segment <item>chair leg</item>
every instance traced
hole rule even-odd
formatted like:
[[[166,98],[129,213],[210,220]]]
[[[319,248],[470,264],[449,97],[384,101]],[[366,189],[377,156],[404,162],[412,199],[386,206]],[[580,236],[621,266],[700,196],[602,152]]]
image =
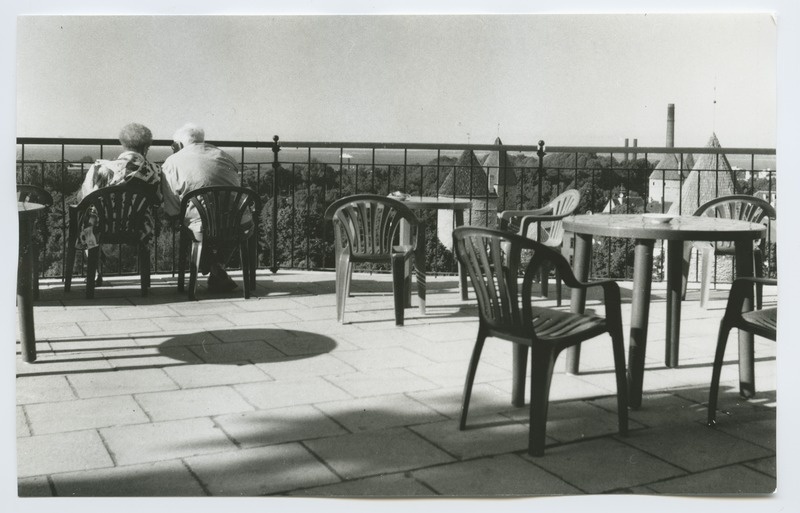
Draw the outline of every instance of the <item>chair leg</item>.
[[[459,430],[464,430],[466,427],[466,422],[468,414],[470,398],[479,360],[486,338],[486,333],[483,327],[479,325],[479,328],[476,341],[469,364],[462,397],[462,404],[459,425]]]
[[[192,245],[192,250],[189,271],[188,296],[190,300],[196,300],[196,287],[198,275],[198,271],[200,264],[200,260],[202,252],[202,242],[194,242]]]
[[[763,257],[761,251],[754,251],[754,275],[757,277],[763,277]],[[756,309],[762,309],[763,303],[763,284],[757,283],[755,288],[756,302]]]
[[[703,308],[707,308],[708,298],[709,300],[711,277],[711,265],[714,255],[713,249],[709,250],[704,250],[700,252],[701,266],[701,277],[700,306]]]
[[[249,300],[250,294],[250,287],[251,283],[250,270],[250,256],[249,245],[246,240],[239,247],[242,271],[244,298]]]
[[[541,296],[547,298],[549,295],[549,267],[546,262],[543,262],[540,271],[540,284]]]
[[[417,293],[419,304],[419,310],[421,315],[426,315],[426,268],[425,251],[420,251],[415,255],[414,262],[416,274],[417,288]]]
[[[707,425],[714,426],[716,422],[716,412],[717,406],[719,385],[723,361],[728,337],[732,326],[727,323],[724,317],[720,325],[712,373],[712,377],[709,393]]]
[[[191,245],[191,241],[186,233],[185,229],[181,229],[179,237],[178,275],[178,292],[184,292],[185,288],[185,270],[186,261],[189,251],[189,246]]]
[[[342,252],[339,256],[336,265],[335,287],[336,295],[337,321],[343,323],[346,299],[349,293],[350,271],[351,270],[349,257],[348,253]]]
[[[555,272],[556,290],[557,305],[558,307],[562,306],[562,282],[559,270],[557,268]]]
[[[542,456],[544,452],[550,386],[557,353],[553,348],[532,347],[531,352],[531,384],[529,444],[528,453],[532,456]]]
[[[33,300],[38,302],[39,298],[39,249],[38,244],[32,242],[30,250],[33,256],[32,268],[33,276],[32,284],[33,288]]]
[[[393,254],[392,258],[393,289],[394,297],[394,308],[396,325],[404,325],[405,295],[406,276],[405,269],[405,258],[401,255]]]
[[[528,346],[521,344],[514,344],[512,359],[512,381],[513,385],[512,392],[512,405],[519,408],[525,404],[525,396],[526,374],[528,359]]]
[[[625,357],[624,340],[622,326],[619,326],[610,333],[612,340],[612,344],[617,391],[618,427],[620,435],[625,436],[628,434],[628,389],[627,376],[625,364]]]
[[[691,253],[692,247],[692,243],[686,242],[683,246],[682,276],[681,291],[681,299],[685,301],[688,285],[688,276],[690,268]]]
[[[150,286],[150,255],[149,246],[143,243],[139,248],[139,267],[140,271],[141,293],[142,297],[147,297]]]
[[[250,277],[250,287],[251,291],[255,291],[256,287],[256,272],[258,265],[258,239],[257,233],[249,239],[248,244],[249,255]]]
[[[94,299],[95,279],[100,250],[100,246],[96,246],[88,250],[87,267],[86,296],[87,299]]]
[[[69,292],[71,287],[76,250],[75,246],[77,238],[77,209],[73,206],[69,206],[69,220],[68,235],[66,243],[66,247],[64,275],[64,288],[65,292]]]

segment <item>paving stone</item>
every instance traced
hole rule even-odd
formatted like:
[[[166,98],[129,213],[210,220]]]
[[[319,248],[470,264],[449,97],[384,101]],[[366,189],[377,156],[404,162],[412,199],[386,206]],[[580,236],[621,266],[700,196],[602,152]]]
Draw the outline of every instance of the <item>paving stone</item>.
[[[148,417],[130,395],[118,396],[34,404],[26,406],[26,410],[32,431],[35,435],[51,433],[83,430],[101,427],[120,425],[144,423],[149,421]]]
[[[524,458],[587,493],[598,493],[641,485],[687,473],[642,451],[609,438],[602,438],[573,444],[568,444],[546,448],[544,456],[533,458],[524,454]]]
[[[266,312],[274,310],[283,310],[292,311],[297,308],[300,304],[296,298],[292,297],[251,297],[250,300],[236,303],[236,305],[239,309],[250,312]],[[319,296],[310,296],[314,298]]]
[[[108,318],[114,320],[143,319],[150,319],[160,317],[172,317],[180,315],[174,309],[167,305],[159,304],[153,305],[142,305],[126,308],[101,308],[102,313]]]
[[[71,471],[111,467],[113,463],[100,437],[95,430],[89,430],[17,438],[17,472],[19,477],[25,477]]]
[[[774,417],[772,418],[748,420],[742,419],[738,422],[717,422],[716,427],[719,430],[757,445],[776,451],[776,421]]]
[[[510,394],[502,392],[495,387],[488,384],[480,384],[476,383],[473,387],[469,410],[469,415],[482,416],[497,413],[504,413],[512,411],[516,408],[512,406]],[[460,418],[463,387],[453,387],[441,389],[417,392],[412,391],[406,394],[420,401],[446,416],[450,418]]]
[[[17,493],[19,498],[28,497],[52,497],[53,495],[50,485],[46,476],[37,476],[35,477],[24,478],[18,479],[17,488]]]
[[[483,456],[525,450],[528,446],[528,438],[529,430],[527,426],[503,416],[497,415],[469,416],[467,423],[467,428],[462,431],[458,429],[458,420],[449,420],[413,426],[410,429],[443,450],[459,459],[467,459]]]
[[[290,356],[318,355],[331,352],[343,345],[338,342],[327,333],[323,331],[318,334],[299,330],[290,330],[288,333],[292,336],[274,337],[267,340],[270,345],[285,355]]]
[[[459,360],[442,363],[406,367],[407,370],[436,384],[441,387],[450,388],[463,386],[466,376],[468,365],[466,361]],[[510,372],[487,363],[481,362],[475,377],[475,383],[493,382],[499,380],[504,380],[508,378]]]
[[[172,461],[148,463],[97,470],[56,474],[52,477],[58,496],[67,497],[124,497],[205,496],[206,494],[198,482],[180,461]]]
[[[404,347],[434,362],[454,362],[463,363],[464,375],[466,372],[466,365],[470,358],[472,353],[474,342],[462,340],[442,342],[433,342],[424,340],[420,343],[417,342],[404,344]],[[487,363],[482,360],[479,364],[479,368]],[[506,367],[510,366],[510,358],[506,363]],[[421,338],[415,336],[413,338]]]
[[[353,480],[331,485],[309,488],[291,492],[291,496],[320,497],[359,497],[380,498],[425,497],[436,496],[436,493],[406,472]]]
[[[51,323],[43,324],[39,324],[36,320],[36,313],[34,313],[35,327],[35,333],[37,342],[53,339],[68,338],[82,338],[87,334],[74,322]]]
[[[566,495],[580,493],[580,491],[566,482],[516,455],[507,455],[482,458],[415,471],[411,474],[441,494],[447,496],[497,497],[549,495]]]
[[[248,363],[230,364],[209,364],[201,363],[167,367],[163,371],[182,388],[191,388],[226,385],[265,381],[272,381],[271,377],[264,372],[256,365]]]
[[[302,357],[286,358],[276,361],[256,365],[262,371],[277,380],[296,379],[304,377],[328,375],[336,375],[356,372],[355,368],[339,359],[329,354],[320,354],[307,357]]]
[[[772,477],[777,477],[777,464],[776,457],[770,457],[744,463],[744,465],[755,470]]]
[[[80,328],[89,336],[114,335],[126,335],[136,333],[140,333],[160,331],[159,325],[148,319],[135,318],[137,319],[111,320],[87,322],[89,321],[79,323]]]
[[[163,371],[158,369],[143,368],[128,370],[108,371],[69,375],[68,379],[76,391],[79,397],[84,398],[115,395],[125,395],[162,390],[173,390],[179,388]]]
[[[254,326],[271,325],[279,323],[286,323],[293,322],[299,318],[286,311],[274,310],[268,313],[260,312],[244,312],[238,311],[221,314],[221,317],[227,320],[234,326]]]
[[[186,462],[213,496],[255,496],[289,491],[298,488],[339,482],[339,478],[321,463],[300,444],[288,444],[269,446],[188,458]]]
[[[100,432],[117,464],[121,466],[148,462],[163,461],[202,454],[229,451],[236,448],[232,441],[208,418],[189,419],[125,426],[119,426],[100,429]]]
[[[410,398],[400,394],[394,395],[337,401],[317,404],[317,408],[324,412],[351,431],[356,432],[377,430],[392,427],[404,426],[436,421],[444,419],[442,415],[428,407]]]
[[[707,471],[648,485],[658,493],[688,495],[735,495],[739,496],[745,494],[770,494],[776,491],[776,479],[741,465],[735,465]]]
[[[150,329],[146,331],[158,331],[159,328],[164,331],[183,330],[205,330],[225,328],[234,326],[231,322],[216,314],[208,314],[206,315],[199,315],[157,318],[152,321],[157,327],[156,329]]]
[[[394,369],[376,370],[365,372],[349,373],[336,376],[326,376],[327,380],[356,397],[366,397],[434,389],[436,385],[403,369]]]
[[[35,319],[37,331],[40,326],[44,327],[48,324],[55,323],[71,323],[91,321],[107,321],[109,318],[99,309],[74,309],[52,310],[42,310],[35,307]]]
[[[273,327],[261,328],[242,328],[237,327],[233,328],[213,330],[209,333],[221,341],[226,343],[235,342],[260,341],[270,341],[293,337],[296,335],[290,331]]]
[[[192,317],[206,314],[214,316],[234,312],[243,312],[237,302],[228,300],[211,300],[206,298],[201,301],[190,301],[178,302],[170,304],[168,308],[173,311],[182,316]]]
[[[548,411],[547,436],[561,442],[569,442],[609,435],[617,434],[619,430],[618,418],[615,405],[613,410],[609,411],[599,407],[592,401],[564,401],[562,402],[551,402]],[[529,423],[530,412],[528,403],[525,408],[517,409],[504,415],[523,423]],[[630,429],[643,429],[643,425],[629,418],[628,425]]]
[[[17,404],[26,404],[72,400],[76,398],[65,376],[61,375],[44,375],[42,376],[25,376],[17,377],[16,382],[16,400]]]
[[[349,479],[413,469],[431,465],[453,461],[452,458],[415,434],[403,428],[393,428],[385,430],[374,431],[308,441],[305,445],[345,479]]]
[[[252,410],[252,406],[230,387],[226,386],[217,386],[182,390],[137,394],[136,398],[153,421],[159,421],[210,416]]]
[[[260,363],[274,361],[284,358],[284,355],[265,342],[261,341],[251,341],[247,342],[226,342],[219,344],[212,344],[197,346],[192,346],[191,350],[203,360],[208,363],[238,363],[248,361],[255,363]]]
[[[35,362],[29,363],[22,362],[21,358],[16,359],[16,371],[18,377],[40,377],[58,375],[71,375],[86,372],[110,370],[111,366],[101,353],[93,352],[82,354],[69,353],[56,355],[50,354],[43,354],[40,351]]]
[[[105,351],[101,352],[115,370],[124,370],[138,368],[167,368],[175,366],[184,366],[188,364],[199,364],[203,361],[192,351],[184,347],[172,347],[168,346],[155,348],[149,347],[145,348],[127,349]]]
[[[352,329],[342,334],[341,338],[353,343],[357,346],[363,349],[381,349],[389,347],[427,345],[432,345],[430,341],[409,332],[403,328],[399,328],[395,326],[388,330],[372,331],[366,331],[362,329]]]
[[[368,349],[353,351],[349,351],[337,354],[337,358],[341,359],[358,370],[367,372],[376,370],[412,366],[419,366],[431,363],[430,360],[416,354],[401,347],[389,347],[381,349]]]
[[[214,417],[215,422],[232,438],[243,448],[340,435],[348,432],[315,407],[308,405],[285,407],[266,410],[250,411]]]
[[[632,431],[623,441],[628,444],[654,455],[674,465],[692,472],[696,472],[721,466],[773,455],[772,451],[726,434],[718,430],[710,428],[701,423],[691,423],[689,424],[652,428],[645,430]]]
[[[329,382],[317,377],[300,380],[286,380],[270,382],[235,385],[235,389],[244,396],[247,401],[260,409],[279,408],[289,406],[347,399],[351,397],[347,392]]]
[[[28,425],[24,410],[21,406],[16,406],[16,437],[23,437],[31,435]]]
[[[109,337],[85,337],[80,340],[56,340],[50,341],[50,345],[53,349],[53,353],[58,357],[65,356],[70,353],[76,353],[79,355],[86,355],[95,352],[101,353],[107,350],[118,350],[138,347],[135,341],[131,338],[123,336],[117,337],[111,336]]]

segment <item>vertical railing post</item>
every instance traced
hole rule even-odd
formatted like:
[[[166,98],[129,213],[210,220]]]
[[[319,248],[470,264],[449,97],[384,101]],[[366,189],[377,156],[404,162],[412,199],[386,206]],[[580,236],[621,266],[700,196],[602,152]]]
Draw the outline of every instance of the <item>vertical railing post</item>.
[[[538,158],[538,191],[537,208],[541,208],[542,204],[543,170],[544,156],[546,155],[545,148],[545,142],[539,139],[538,144],[537,154]]]
[[[275,135],[273,138],[274,143],[272,148],[273,156],[273,195],[272,218],[272,265],[270,269],[273,274],[279,269],[277,257],[278,235],[278,188],[279,184],[278,177],[280,164],[278,155],[280,150],[279,136]]]

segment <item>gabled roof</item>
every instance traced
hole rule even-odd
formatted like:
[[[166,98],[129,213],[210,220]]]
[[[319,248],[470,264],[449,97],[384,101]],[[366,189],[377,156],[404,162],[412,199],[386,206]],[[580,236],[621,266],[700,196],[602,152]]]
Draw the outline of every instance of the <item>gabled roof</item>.
[[[443,182],[438,191],[440,196],[471,197],[476,198],[487,197],[496,197],[496,193],[489,190],[487,184],[488,178],[486,173],[472,150],[465,150],[461,155],[453,168]]]
[[[682,159],[679,159],[680,155],[674,154],[665,154],[657,164],[650,176],[651,181],[654,179],[667,181],[672,180],[680,180],[682,172],[684,180],[688,176],[691,170],[694,166],[694,158],[692,154],[685,154]]]
[[[513,167],[512,167],[507,154],[506,150],[501,150],[496,152],[490,152],[484,160],[482,165],[488,170],[489,176],[493,175],[497,177],[494,182],[499,186],[511,187],[517,184],[517,177]],[[493,144],[502,146],[502,140],[498,137]]]

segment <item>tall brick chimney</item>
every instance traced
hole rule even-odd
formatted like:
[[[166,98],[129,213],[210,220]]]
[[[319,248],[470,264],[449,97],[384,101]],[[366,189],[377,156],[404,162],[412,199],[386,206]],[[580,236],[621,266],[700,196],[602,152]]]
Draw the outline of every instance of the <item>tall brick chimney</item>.
[[[628,160],[628,152],[627,150],[629,146],[629,140],[630,139],[626,138],[624,140],[624,145],[626,152],[625,150],[624,157],[624,162],[627,162]]]
[[[638,155],[636,151],[636,149],[638,146],[638,138],[634,138],[633,141],[633,149],[634,147],[633,155],[632,157],[634,161],[636,161],[638,157]]]
[[[675,113],[674,104],[668,104],[667,124],[666,147],[674,148],[674,131]]]

